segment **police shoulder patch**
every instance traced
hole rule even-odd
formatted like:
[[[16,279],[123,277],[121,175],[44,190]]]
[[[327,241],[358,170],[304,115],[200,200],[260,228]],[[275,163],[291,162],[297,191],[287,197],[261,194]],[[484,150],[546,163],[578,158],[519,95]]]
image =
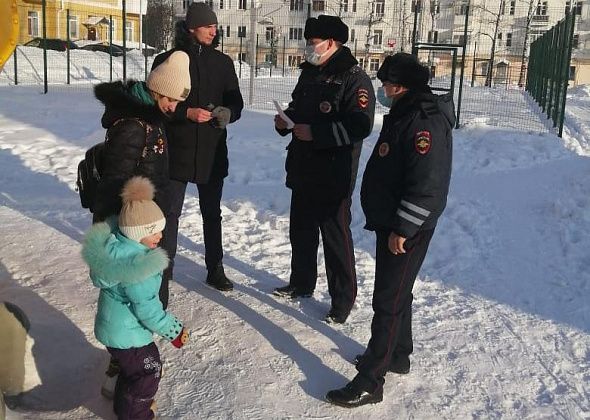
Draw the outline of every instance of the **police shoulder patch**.
[[[369,93],[367,89],[361,88],[357,90],[358,104],[363,109],[367,107],[369,103]]]
[[[426,155],[430,151],[432,143],[432,137],[430,131],[423,130],[416,132],[415,137],[415,151],[421,155]]]

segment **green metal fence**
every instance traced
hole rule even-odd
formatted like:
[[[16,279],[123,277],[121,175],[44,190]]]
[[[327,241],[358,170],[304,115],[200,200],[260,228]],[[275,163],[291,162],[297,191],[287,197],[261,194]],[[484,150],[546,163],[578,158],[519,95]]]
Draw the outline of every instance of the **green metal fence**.
[[[542,36],[533,42],[530,49],[530,58],[527,78],[526,89],[542,108],[547,115],[553,122],[553,126],[557,128],[559,137],[562,137],[566,99],[566,94],[568,85],[575,19],[575,14],[567,12],[565,18],[560,21]]]

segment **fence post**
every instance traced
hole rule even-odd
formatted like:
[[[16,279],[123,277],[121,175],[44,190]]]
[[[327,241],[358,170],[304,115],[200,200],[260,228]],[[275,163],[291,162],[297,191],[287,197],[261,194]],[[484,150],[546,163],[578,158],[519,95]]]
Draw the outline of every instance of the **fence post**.
[[[283,48],[282,67],[282,77],[285,77],[285,66],[286,48],[286,38],[284,35],[283,40]]]
[[[455,128],[459,128],[460,124],[461,105],[462,99],[463,84],[464,78],[465,61],[467,45],[467,41],[469,10],[469,2],[466,7],[463,44],[462,53],[462,64],[459,83],[459,87],[457,108],[457,112]],[[453,79],[454,81],[454,74]]]
[[[258,75],[258,68],[257,63],[258,65],[258,57],[259,39],[259,34],[256,34],[256,40],[254,57],[255,73],[256,78]]]
[[[69,28],[70,18],[70,10],[68,7],[66,14],[66,36],[67,42],[66,46],[67,66],[67,83],[69,86],[70,82],[70,67],[71,63],[70,58],[70,32]]]
[[[146,23],[143,22],[143,18],[141,12],[139,16],[141,23],[141,32],[142,30],[141,36],[144,46],[143,50],[144,56],[144,81],[147,81],[148,73],[148,46],[145,34],[147,33]]]
[[[113,24],[112,26],[113,21],[113,17],[114,16],[110,15],[109,20],[109,38],[110,66],[110,82],[112,82],[113,78],[113,47],[112,49],[113,43],[112,44],[113,38],[113,30],[112,32]]]
[[[126,72],[127,56],[126,51],[127,53],[126,44],[126,0],[122,0],[122,24],[123,36],[122,40],[123,50],[123,80],[125,83],[126,79]]]
[[[242,70],[243,44],[243,37],[239,37],[239,54],[238,58],[239,64],[239,77],[241,80],[242,74]]]
[[[44,79],[44,93],[46,94],[48,91],[48,85],[47,62],[47,46],[46,37],[47,39],[46,32],[46,0],[42,0],[42,21],[43,43],[43,57]]]
[[[18,81],[17,62],[17,58],[18,44],[15,48],[14,53],[14,75],[15,85],[18,85]]]

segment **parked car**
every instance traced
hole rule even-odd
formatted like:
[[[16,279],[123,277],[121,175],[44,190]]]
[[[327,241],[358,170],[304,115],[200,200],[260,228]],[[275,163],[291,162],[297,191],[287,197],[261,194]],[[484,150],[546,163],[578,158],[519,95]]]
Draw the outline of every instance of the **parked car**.
[[[123,49],[115,45],[110,46],[107,44],[96,43],[98,44],[88,44],[81,47],[81,49],[90,51],[103,52],[101,53],[111,54],[116,57],[125,55]]]
[[[60,39],[45,38],[36,37],[23,45],[28,46],[42,48],[59,51],[65,51],[69,48],[70,49],[77,49],[79,48],[74,42]]]

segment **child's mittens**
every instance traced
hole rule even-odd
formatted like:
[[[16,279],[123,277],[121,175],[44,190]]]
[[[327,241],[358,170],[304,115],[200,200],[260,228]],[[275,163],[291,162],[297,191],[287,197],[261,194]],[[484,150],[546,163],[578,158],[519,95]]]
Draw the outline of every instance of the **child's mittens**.
[[[188,341],[190,336],[190,334],[189,330],[183,327],[181,331],[177,337],[173,340],[171,342],[176,348],[180,348],[184,346]]]

